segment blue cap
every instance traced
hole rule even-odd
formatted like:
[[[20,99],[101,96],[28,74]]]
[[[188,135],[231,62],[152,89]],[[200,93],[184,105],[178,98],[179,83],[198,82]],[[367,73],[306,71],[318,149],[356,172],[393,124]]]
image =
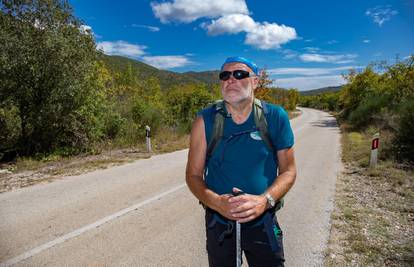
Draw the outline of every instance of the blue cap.
[[[254,62],[249,59],[248,59],[241,57],[228,57],[223,64],[221,68],[221,70],[223,69],[225,64],[239,62],[237,63],[242,63],[246,65],[257,75],[258,75],[258,71],[259,71],[257,66]]]

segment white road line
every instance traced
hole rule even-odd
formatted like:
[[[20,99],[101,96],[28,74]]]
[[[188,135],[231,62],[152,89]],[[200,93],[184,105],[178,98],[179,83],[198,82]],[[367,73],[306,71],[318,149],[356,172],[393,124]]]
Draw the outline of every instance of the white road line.
[[[17,256],[0,264],[1,267],[11,266],[20,262],[56,245],[60,244],[70,239],[78,236],[88,231],[96,228],[110,221],[120,217],[130,212],[138,209],[154,201],[161,199],[167,195],[184,188],[187,184],[182,184],[177,186],[137,204],[134,205],[119,211],[113,214],[103,218],[93,223],[73,231],[67,234],[57,238],[49,242],[32,249]]]

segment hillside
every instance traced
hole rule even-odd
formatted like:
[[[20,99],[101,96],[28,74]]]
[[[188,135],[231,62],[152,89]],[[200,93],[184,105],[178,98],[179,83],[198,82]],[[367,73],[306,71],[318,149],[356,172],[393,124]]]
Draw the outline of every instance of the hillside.
[[[139,61],[120,56],[110,56],[102,54],[102,59],[106,65],[112,73],[119,72],[124,72],[129,64],[131,66],[133,71],[137,74],[139,78],[145,79],[150,77],[154,77],[158,78],[163,89],[170,87],[174,85],[194,83],[214,84],[219,82],[218,77],[218,71],[191,72],[181,73],[163,70],[158,69],[154,67]]]
[[[343,86],[331,86],[329,87],[324,87],[322,88],[305,91],[300,91],[299,93],[303,96],[308,96],[315,95],[328,92],[336,92],[340,91]]]

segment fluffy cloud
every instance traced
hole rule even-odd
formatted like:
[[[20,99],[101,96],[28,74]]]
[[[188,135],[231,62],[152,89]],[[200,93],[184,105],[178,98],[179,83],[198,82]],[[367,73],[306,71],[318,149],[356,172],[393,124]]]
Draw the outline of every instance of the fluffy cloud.
[[[203,0],[175,0],[172,2],[165,2],[161,3],[153,2],[151,4],[154,14],[158,18],[164,23],[174,21],[189,23],[203,17],[210,18],[219,18],[208,23],[204,21],[200,26],[207,30],[208,34],[212,36],[223,34],[236,34],[242,32],[246,33],[245,43],[260,49],[277,49],[283,44],[298,38],[294,28],[274,23],[262,22],[264,23],[256,22],[248,15],[249,13],[245,0],[228,0],[226,1],[212,0],[207,1]]]
[[[209,24],[203,24],[203,28],[207,29],[209,35],[216,35],[228,33],[232,34],[242,32],[249,32],[253,31],[257,26],[253,19],[249,16],[242,14],[232,14],[230,15],[224,16],[216,20],[214,20]]]
[[[152,9],[156,17],[160,19],[164,23],[175,21],[187,23],[197,20],[198,18],[205,17],[213,18],[225,15],[238,13],[241,14],[248,14],[247,6],[244,0],[228,0],[224,1],[218,0],[175,0],[172,2],[162,2],[164,3],[152,2],[151,5]]]
[[[347,83],[341,75],[328,75],[324,76],[301,77],[285,78],[277,79],[272,83],[276,86],[286,88],[297,88],[301,91],[311,90],[312,89],[316,89],[329,86],[336,86],[341,85]]]
[[[148,64],[160,69],[165,69],[181,67],[194,63],[187,58],[188,57],[176,55],[174,56],[144,56],[143,59]]]
[[[370,43],[370,40],[366,39],[362,41],[364,42],[362,43]]]
[[[137,45],[128,43],[124,41],[114,41],[116,42],[102,41],[104,42],[99,42],[97,43],[97,47],[99,50],[103,50],[104,53],[110,55],[117,55],[135,58],[141,56],[146,53],[143,51],[146,47],[141,45]]]
[[[367,16],[371,17],[371,19],[381,27],[383,23],[391,19],[391,17],[396,15],[399,13],[395,10],[392,10],[390,5],[386,5],[388,6],[377,6],[373,8],[368,9],[365,13]]]
[[[265,22],[262,24],[258,24],[255,30],[248,32],[246,38],[245,43],[256,47],[263,50],[275,48],[279,48],[281,44],[286,43],[297,38],[297,35],[295,29],[284,25],[279,26],[275,23],[269,23]]]
[[[352,54],[340,55],[325,55],[313,53],[311,54],[303,54],[299,56],[300,59],[305,62],[316,62],[331,63],[335,63],[340,64],[353,62],[357,55]]]
[[[229,34],[233,34],[241,32],[247,32],[245,43],[264,50],[277,48],[281,45],[297,38],[297,35],[295,29],[284,25],[279,26],[278,24],[265,22],[263,23],[256,23],[250,16],[242,14],[231,14],[212,21],[210,24],[204,24],[201,26],[207,30],[209,35]]]

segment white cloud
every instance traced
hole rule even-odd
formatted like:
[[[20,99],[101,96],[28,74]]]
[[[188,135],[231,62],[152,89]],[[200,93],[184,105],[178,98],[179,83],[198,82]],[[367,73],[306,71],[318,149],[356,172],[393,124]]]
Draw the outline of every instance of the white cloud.
[[[83,34],[89,34],[93,33],[92,30],[92,28],[90,26],[86,25],[81,25],[79,28],[80,32]]]
[[[160,31],[160,28],[158,27],[146,25],[133,24],[130,26],[137,28],[143,28],[147,29],[152,32],[156,32]]]
[[[370,40],[366,39],[362,41],[364,42],[362,43],[370,43]]]
[[[242,32],[247,32],[245,43],[264,50],[269,49],[277,49],[283,44],[295,39],[299,39],[294,28],[274,23],[262,22],[264,23],[256,22],[248,15],[249,13],[245,0],[228,0],[224,1],[214,0],[174,0],[171,2],[162,2],[164,3],[152,2],[151,4],[154,14],[158,18],[164,23],[175,21],[189,23],[203,17],[210,18],[219,18],[208,23],[206,22],[201,23],[201,27],[207,30],[208,34],[212,36],[223,34],[236,34]]]
[[[175,21],[187,23],[194,21],[202,17],[216,18],[225,15],[233,14],[237,13],[242,14],[249,14],[245,0],[228,0],[224,1],[218,0],[174,0],[171,2],[162,2],[164,3],[152,2],[151,5],[152,9],[156,17],[160,19],[162,23],[165,23]]]
[[[286,49],[281,52],[285,55],[284,56],[283,58],[286,59],[290,59],[294,58],[298,56],[298,53],[296,51],[288,49]]]
[[[246,38],[245,43],[256,47],[264,50],[278,48],[280,47],[280,45],[288,42],[297,38],[297,35],[295,29],[284,25],[279,26],[278,24],[274,23],[269,23],[265,22],[262,24],[257,24],[255,30],[248,32]]]
[[[295,29],[284,25],[279,26],[278,24],[265,22],[261,23],[256,22],[249,16],[241,14],[231,14],[212,21],[210,24],[203,24],[202,27],[206,29],[210,35],[227,34],[225,33],[233,34],[241,32],[245,32],[247,33],[245,41],[246,44],[251,45],[257,48],[265,50],[279,48],[281,44],[286,43],[297,38],[297,35]]]
[[[351,69],[357,68],[357,69],[362,67],[352,66],[343,66],[345,67],[331,68],[281,68],[269,69],[267,72],[271,75],[295,75],[306,76],[325,75],[332,74],[341,71],[347,71]]]
[[[335,44],[339,42],[335,40],[331,40],[326,43],[330,45]]]
[[[303,50],[307,51],[309,53],[317,53],[320,49],[316,47],[304,47]]]
[[[187,58],[188,57],[177,55],[173,55],[175,56],[144,56],[143,59],[148,64],[160,69],[165,69],[181,67],[192,64],[194,63]]]
[[[300,91],[304,91],[314,89],[330,86],[336,86],[341,85],[346,83],[346,82],[341,75],[321,75],[323,76],[302,77],[298,77],[286,78],[276,79],[273,83],[273,85],[284,88],[296,88],[300,90]]]
[[[79,27],[79,31],[83,34],[89,35],[93,35],[95,38],[96,39],[102,38],[102,36],[97,34],[94,32],[93,31],[92,27],[88,25],[82,25],[80,26]]]
[[[381,27],[383,23],[390,20],[392,17],[393,16],[397,15],[399,13],[395,10],[392,10],[390,5],[385,5],[387,6],[377,6],[373,8],[368,9],[365,13],[367,16],[371,17],[371,19]]]
[[[252,31],[256,28],[256,24],[253,19],[249,16],[242,14],[233,14],[224,16],[216,20],[214,20],[209,24],[203,24],[202,27],[206,29],[209,35],[216,35],[228,33],[232,34],[242,32],[248,32]]]
[[[117,55],[135,58],[141,56],[146,53],[143,51],[146,47],[142,45],[137,45],[128,43],[124,41],[118,41],[112,42],[108,41],[104,41],[102,42],[98,42],[97,44],[97,48],[101,50],[106,54],[111,55]]]
[[[309,54],[303,54],[299,56],[300,59],[305,62],[318,62],[331,63],[335,63],[340,64],[353,62],[357,55],[353,54],[339,55],[325,55],[313,53]]]

